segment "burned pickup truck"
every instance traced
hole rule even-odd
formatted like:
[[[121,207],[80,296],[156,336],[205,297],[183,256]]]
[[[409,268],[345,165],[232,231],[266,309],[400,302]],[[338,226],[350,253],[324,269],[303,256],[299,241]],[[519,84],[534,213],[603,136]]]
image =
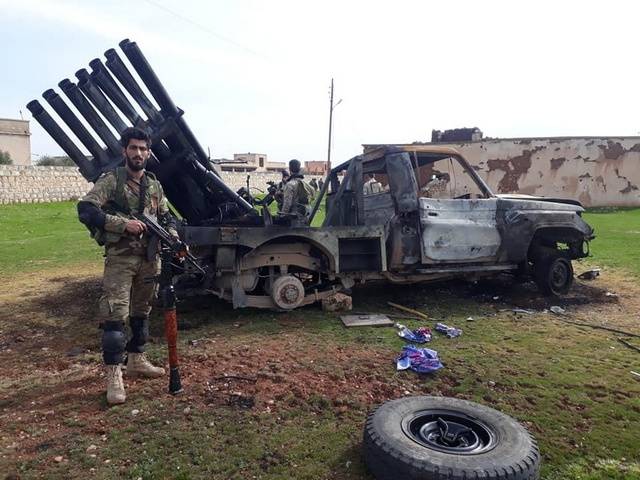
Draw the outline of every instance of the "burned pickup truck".
[[[581,218],[582,208],[578,202],[567,200],[495,195],[457,150],[436,146],[381,147],[361,154],[331,170],[315,201],[307,225],[292,224],[286,216],[273,216],[267,208],[256,208],[224,183],[184,119],[183,112],[173,102],[136,43],[125,40],[119,45],[155,104],[114,48],[106,51],[106,64],[97,58],[90,62],[92,72],[82,69],[77,72],[78,84],[63,79],[58,85],[85,121],[81,121],[54,89],[45,91],[43,97],[93,157],[89,160],[36,99],[27,105],[35,118],[75,162],[88,182],[123,163],[117,135],[130,124],[144,129],[151,135],[153,155],[147,167],[161,181],[174,213],[182,222],[179,235],[189,245],[201,268],[183,267],[176,272],[177,292],[213,294],[240,307],[291,309],[320,300],[334,293],[372,280],[406,284],[459,277],[477,278],[504,273],[533,278],[545,294],[566,294],[573,280],[572,259],[588,256],[588,244],[594,232]],[[321,227],[309,226],[324,204],[327,212]]]

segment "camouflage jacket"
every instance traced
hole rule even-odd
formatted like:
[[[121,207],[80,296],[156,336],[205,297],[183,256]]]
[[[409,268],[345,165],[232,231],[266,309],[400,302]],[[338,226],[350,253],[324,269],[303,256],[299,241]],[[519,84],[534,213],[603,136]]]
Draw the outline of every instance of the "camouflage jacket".
[[[107,255],[146,255],[149,241],[147,233],[137,237],[125,232],[126,223],[133,217],[113,206],[118,203],[117,194],[117,173],[112,171],[105,174],[97,180],[93,188],[80,201],[91,203],[104,211],[106,215],[104,227],[105,233],[105,251]],[[144,201],[144,213],[153,218],[160,219],[170,214],[161,184],[152,174],[146,172],[141,181],[147,183]],[[126,207],[132,211],[138,211],[140,184],[134,179],[127,177],[123,193],[127,205],[119,208]],[[177,237],[177,233],[173,227],[168,227],[169,232]]]
[[[294,213],[302,215],[308,215],[307,208],[314,194],[313,189],[304,181],[302,175],[298,176],[292,176],[285,184],[283,188],[283,201],[281,213]]]

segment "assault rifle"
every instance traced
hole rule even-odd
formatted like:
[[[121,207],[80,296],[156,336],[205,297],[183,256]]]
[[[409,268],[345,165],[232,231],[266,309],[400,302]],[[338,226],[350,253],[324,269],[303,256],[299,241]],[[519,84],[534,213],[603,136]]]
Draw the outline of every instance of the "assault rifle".
[[[183,392],[179,373],[177,349],[177,329],[176,298],[173,283],[173,258],[185,259],[194,266],[200,273],[205,274],[204,269],[197,263],[197,259],[190,253],[186,244],[173,236],[154,219],[143,213],[130,212],[136,219],[144,223],[149,233],[157,237],[161,245],[161,269],[159,277],[159,296],[163,309],[165,333],[167,341],[169,361],[169,393],[176,394]]]

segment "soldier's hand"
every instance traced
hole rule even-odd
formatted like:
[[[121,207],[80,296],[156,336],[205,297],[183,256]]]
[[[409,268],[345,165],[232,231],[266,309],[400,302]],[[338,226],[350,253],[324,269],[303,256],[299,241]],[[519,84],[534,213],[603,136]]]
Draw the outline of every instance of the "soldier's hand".
[[[146,231],[146,225],[142,222],[136,219],[132,219],[127,222],[125,228],[126,232],[135,235],[140,235]]]

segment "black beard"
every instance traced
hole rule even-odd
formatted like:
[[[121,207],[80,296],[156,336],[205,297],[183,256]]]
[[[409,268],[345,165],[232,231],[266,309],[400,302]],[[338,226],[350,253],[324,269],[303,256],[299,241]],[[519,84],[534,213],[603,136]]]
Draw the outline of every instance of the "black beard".
[[[126,157],[126,163],[129,168],[133,171],[140,171],[146,168],[147,161],[143,159],[143,163],[140,165],[133,163],[129,157]]]

